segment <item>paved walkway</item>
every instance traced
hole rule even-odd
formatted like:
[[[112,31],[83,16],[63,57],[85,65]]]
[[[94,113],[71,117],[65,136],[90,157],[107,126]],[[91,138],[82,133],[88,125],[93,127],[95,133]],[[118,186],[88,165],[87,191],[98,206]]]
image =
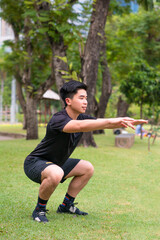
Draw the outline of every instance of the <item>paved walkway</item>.
[[[15,138],[7,136],[1,136],[0,134],[0,141],[9,140],[14,140]]]
[[[25,138],[25,135],[23,134],[14,133],[0,132],[0,141],[8,140],[12,140],[16,139]]]

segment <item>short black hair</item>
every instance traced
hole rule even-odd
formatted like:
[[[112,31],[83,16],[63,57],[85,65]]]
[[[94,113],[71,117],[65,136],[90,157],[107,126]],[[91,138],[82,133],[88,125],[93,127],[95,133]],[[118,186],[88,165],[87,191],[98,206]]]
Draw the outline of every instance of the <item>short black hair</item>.
[[[81,82],[73,80],[72,80],[68,82],[67,82],[61,87],[60,91],[60,95],[66,107],[67,105],[65,100],[66,98],[70,98],[72,99],[75,94],[76,94],[79,89],[83,89],[87,91],[87,85]]]

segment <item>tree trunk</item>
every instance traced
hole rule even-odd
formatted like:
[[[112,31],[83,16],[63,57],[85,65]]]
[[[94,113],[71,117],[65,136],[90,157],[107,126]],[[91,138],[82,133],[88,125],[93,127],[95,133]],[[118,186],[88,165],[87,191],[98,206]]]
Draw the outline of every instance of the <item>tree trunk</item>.
[[[59,91],[61,87],[62,87],[65,82],[65,79],[63,77],[63,71],[69,72],[68,71],[68,67],[67,63],[60,59],[66,57],[66,49],[68,49],[64,45],[63,39],[61,38],[59,42],[54,44],[52,48],[53,56],[53,63],[55,71],[55,77],[56,85]],[[64,104],[62,100],[61,101],[62,106],[64,106]]]
[[[91,146],[96,147],[97,147],[97,146],[94,140],[93,135],[91,132],[87,132],[83,133],[82,137],[78,145],[78,146],[83,145],[84,147],[88,147],[89,145],[88,144],[89,142]]]
[[[37,102],[33,97],[34,91],[33,87],[31,83],[31,75],[32,57],[32,46],[31,39],[29,34],[30,28],[30,21],[29,17],[26,17],[24,21],[24,33],[26,42],[26,46],[27,56],[28,58],[25,64],[22,80],[25,84],[26,96],[26,111],[27,133],[26,138],[27,140],[34,139],[38,139],[38,131],[37,112]]]
[[[81,77],[83,80],[83,82],[87,84],[88,88],[88,103],[87,114],[93,115],[94,111],[94,101],[96,90],[96,85],[98,69],[98,66],[100,54],[100,48],[104,30],[106,22],[109,4],[110,0],[98,0],[93,2],[93,10],[91,18],[91,22],[87,40],[84,51],[84,55],[82,58],[82,66]],[[83,145],[88,146],[96,146],[96,142],[90,140],[94,140],[91,132],[88,133],[84,133],[82,139]]]
[[[61,39],[58,43],[54,43],[53,50],[54,54],[53,58],[55,70],[56,84],[57,88],[60,89],[63,85],[65,83],[65,79],[63,79],[63,75],[64,75],[63,71],[69,72],[68,71],[68,66],[66,62],[61,59],[61,58],[65,58],[65,56],[67,60],[66,53],[66,51],[67,47],[65,46],[64,45],[63,39]],[[65,74],[66,76],[66,73]]]
[[[34,139],[38,139],[38,128],[37,111],[37,100],[31,97],[29,92],[28,94],[27,92],[27,105],[26,109],[27,115],[27,134],[26,138],[27,140]]]
[[[102,83],[101,96],[99,102],[98,106],[97,104],[97,108],[96,115],[94,115],[98,118],[103,118],[105,117],[105,113],[107,106],[112,90],[111,81],[111,77],[108,66],[107,61],[106,50],[107,52],[106,46],[106,42],[105,31],[103,34],[103,39],[101,42],[101,55],[100,62],[102,69]],[[99,134],[104,134],[104,130],[96,130],[98,131],[94,131],[94,133]]]
[[[127,116],[127,112],[129,107],[129,104],[121,98],[123,97],[121,96],[120,95],[118,100],[117,107],[117,117],[126,117]]]
[[[16,86],[18,99],[22,109],[24,115],[23,120],[23,129],[27,129],[27,125],[26,114],[26,102],[24,98],[24,96],[22,90],[22,85],[20,81],[16,80]]]

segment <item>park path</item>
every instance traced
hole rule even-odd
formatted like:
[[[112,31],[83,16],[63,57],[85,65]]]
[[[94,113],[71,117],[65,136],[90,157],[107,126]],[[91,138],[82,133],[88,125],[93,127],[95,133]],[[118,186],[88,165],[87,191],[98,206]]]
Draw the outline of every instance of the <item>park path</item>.
[[[0,141],[7,140],[14,140],[14,138],[13,137],[5,136],[1,136],[0,134]]]
[[[13,133],[4,132],[0,132],[0,141],[8,140],[12,140],[20,138],[25,138],[25,134]]]

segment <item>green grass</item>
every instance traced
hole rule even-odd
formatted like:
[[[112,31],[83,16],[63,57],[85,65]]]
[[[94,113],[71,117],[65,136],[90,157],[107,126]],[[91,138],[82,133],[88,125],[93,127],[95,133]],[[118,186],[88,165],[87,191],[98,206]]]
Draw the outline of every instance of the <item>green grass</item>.
[[[68,185],[69,179],[65,183],[59,185],[48,204],[49,213],[48,217],[49,223],[43,224],[35,222],[31,219],[31,215],[37,201],[38,189],[39,185],[29,180],[25,175],[23,171],[23,165],[24,159],[27,155],[39,142],[39,140],[26,141],[25,139],[21,139],[6,141],[0,141],[0,234],[0,239],[15,240],[21,239],[28,240],[88,240],[92,239],[103,240],[149,240],[160,239],[160,219],[159,215],[160,209],[160,183],[159,179],[160,165],[160,139],[157,139],[150,152],[147,149],[147,138],[141,140],[137,137],[133,146],[129,149],[116,148],[114,145],[114,136],[111,130],[107,130],[105,135],[101,135],[95,136],[98,148],[84,148],[80,147],[75,150],[73,156],[88,160],[94,165],[95,169],[94,175],[88,184],[77,197],[76,202],[79,202],[79,208],[90,213],[87,217],[82,216],[66,215],[56,214],[57,207],[62,201]],[[0,131],[16,131],[21,132],[21,126],[6,126],[0,125]],[[45,134],[45,127],[40,128],[40,139]]]

